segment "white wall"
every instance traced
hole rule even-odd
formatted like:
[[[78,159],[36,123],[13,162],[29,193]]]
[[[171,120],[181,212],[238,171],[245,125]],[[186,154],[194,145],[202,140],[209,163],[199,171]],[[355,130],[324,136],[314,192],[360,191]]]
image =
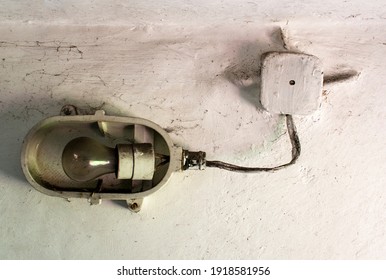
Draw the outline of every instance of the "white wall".
[[[127,258],[132,259],[245,259],[386,258],[386,196],[385,181],[386,160],[385,131],[386,81],[384,77],[386,58],[386,4],[382,1],[274,1],[123,1],[7,1],[0,2],[0,111],[2,132],[0,138],[0,258],[83,259]],[[240,174],[218,170],[192,171],[175,174],[164,188],[147,199],[140,214],[133,214],[116,203],[105,201],[99,206],[90,207],[85,200],[65,200],[40,194],[26,182],[20,167],[20,149],[23,138],[32,126],[43,118],[58,114],[61,106],[68,103],[95,106],[103,105],[108,113],[147,118],[172,131],[171,136],[176,144],[189,149],[206,151],[209,159],[219,159],[245,165],[269,166],[287,161],[290,156],[290,147],[282,118],[262,111],[258,105],[260,56],[263,52],[286,49],[300,51],[318,56],[323,62],[326,75],[333,76],[338,73],[358,72],[351,80],[326,84],[322,106],[314,115],[295,118],[302,145],[302,155],[296,165],[276,173]]]

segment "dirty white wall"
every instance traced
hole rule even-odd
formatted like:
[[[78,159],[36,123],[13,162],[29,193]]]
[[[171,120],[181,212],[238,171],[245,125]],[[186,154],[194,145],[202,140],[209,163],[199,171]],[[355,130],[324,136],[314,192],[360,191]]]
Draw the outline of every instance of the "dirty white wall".
[[[5,259],[159,259],[320,259],[370,259],[386,257],[386,109],[386,5],[384,1],[259,1],[255,0],[241,1],[122,1],[19,1],[3,0],[0,4],[0,114],[1,118],[0,153],[0,258]],[[209,159],[219,159],[245,165],[267,166],[285,162],[290,158],[290,148],[282,118],[262,111],[259,104],[259,67],[261,53],[274,50],[294,50],[316,55],[322,60],[326,75],[333,81],[336,74],[348,73],[351,79],[325,84],[322,106],[314,115],[295,118],[302,145],[302,154],[297,164],[279,172],[246,175],[211,169],[175,174],[164,188],[147,199],[141,212],[135,215],[116,203],[105,201],[99,206],[90,207],[85,200],[65,200],[40,194],[26,182],[20,167],[20,150],[23,138],[32,126],[43,118],[58,114],[62,105],[70,103],[80,106],[103,106],[107,113],[147,118],[168,129],[175,143],[188,149],[206,151]]]

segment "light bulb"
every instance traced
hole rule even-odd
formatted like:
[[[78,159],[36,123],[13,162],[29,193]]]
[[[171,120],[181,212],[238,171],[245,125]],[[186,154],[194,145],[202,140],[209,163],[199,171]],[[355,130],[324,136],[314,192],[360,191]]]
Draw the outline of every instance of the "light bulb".
[[[67,176],[73,180],[81,182],[88,181],[95,179],[102,175],[115,172],[117,179],[148,180],[152,180],[155,170],[168,163],[171,157],[154,153],[153,145],[149,143],[123,144],[117,144],[115,148],[109,148],[88,137],[80,137],[69,142],[65,147],[62,156],[62,163],[63,169]]]
[[[69,142],[64,149],[62,156],[62,165],[65,172],[72,180],[83,182],[92,180],[102,175],[110,173],[116,172],[118,165],[118,159],[116,149],[107,147],[88,137],[80,137]]]

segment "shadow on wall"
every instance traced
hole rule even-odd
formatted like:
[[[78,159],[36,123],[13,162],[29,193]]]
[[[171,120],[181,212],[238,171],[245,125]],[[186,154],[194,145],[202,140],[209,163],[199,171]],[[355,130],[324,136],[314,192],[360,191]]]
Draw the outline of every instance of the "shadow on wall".
[[[260,87],[261,59],[262,55],[267,52],[282,51],[290,51],[286,41],[281,27],[275,27],[267,33],[268,40],[256,41],[257,42],[249,41],[243,42],[238,49],[235,57],[228,67],[223,71],[222,76],[237,87],[242,98],[256,106],[257,110],[264,110],[260,102]],[[294,50],[295,53],[298,50]]]
[[[299,53],[301,52],[297,48],[290,45],[281,27],[275,27],[267,34],[268,40],[254,41],[249,41],[243,42],[239,47],[236,56],[230,64],[223,72],[221,76],[239,88],[240,97],[253,104],[260,111],[264,110],[260,102],[261,64],[261,59],[264,53],[271,52],[290,52]],[[357,77],[362,73],[347,65],[336,65],[328,68],[329,72],[324,74],[324,85],[344,82]]]

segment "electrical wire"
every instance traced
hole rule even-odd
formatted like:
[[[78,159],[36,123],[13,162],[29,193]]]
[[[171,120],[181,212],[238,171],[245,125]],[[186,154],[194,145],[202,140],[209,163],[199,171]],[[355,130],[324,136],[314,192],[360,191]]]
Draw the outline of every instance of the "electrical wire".
[[[206,166],[209,167],[224,169],[229,171],[246,173],[253,172],[271,172],[276,171],[291,165],[295,163],[299,157],[301,152],[301,147],[300,142],[295,125],[294,124],[292,115],[285,115],[286,119],[287,128],[290,140],[292,147],[292,158],[290,162],[274,167],[248,167],[240,166],[220,161],[206,161]]]

